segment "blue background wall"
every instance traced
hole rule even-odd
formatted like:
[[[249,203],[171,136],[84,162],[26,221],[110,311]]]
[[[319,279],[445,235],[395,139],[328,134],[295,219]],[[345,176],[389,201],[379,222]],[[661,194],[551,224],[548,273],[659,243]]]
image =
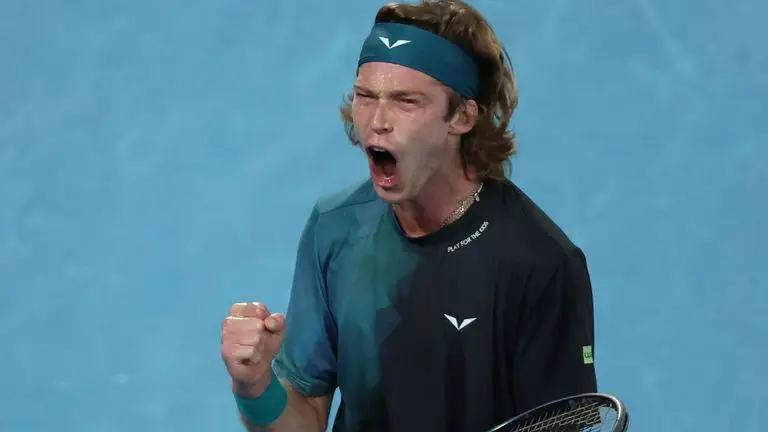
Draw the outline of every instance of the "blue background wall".
[[[315,198],[367,175],[363,157],[346,143],[336,111],[351,82],[358,48],[380,3],[371,1],[105,0],[40,1],[0,0],[0,385],[0,431],[210,431],[239,430],[219,350],[219,325],[233,301],[258,300],[284,312],[299,232]],[[515,122],[522,148],[512,175],[588,253],[595,288],[598,335],[597,360],[602,389],[624,397],[634,415],[633,431],[670,432],[732,430],[764,432],[768,354],[768,285],[768,180],[765,117],[768,112],[768,30],[760,29],[768,4],[759,0],[737,0],[728,6],[715,0],[547,1],[473,1],[491,20],[515,60],[522,101]]]

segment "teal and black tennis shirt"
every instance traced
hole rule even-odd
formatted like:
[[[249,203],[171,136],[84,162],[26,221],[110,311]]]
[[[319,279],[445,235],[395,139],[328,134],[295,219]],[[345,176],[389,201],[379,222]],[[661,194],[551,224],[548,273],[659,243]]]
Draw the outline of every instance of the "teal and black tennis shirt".
[[[593,356],[594,335],[592,290],[584,254],[533,201],[512,182],[486,183],[479,199],[460,220],[433,234],[415,239],[405,237],[388,205],[379,199],[369,181],[317,201],[301,237],[289,303],[284,344],[274,363],[275,372],[306,396],[328,395],[340,388],[342,399],[333,430],[341,432],[386,431],[484,431],[529,408],[559,397],[597,390]]]

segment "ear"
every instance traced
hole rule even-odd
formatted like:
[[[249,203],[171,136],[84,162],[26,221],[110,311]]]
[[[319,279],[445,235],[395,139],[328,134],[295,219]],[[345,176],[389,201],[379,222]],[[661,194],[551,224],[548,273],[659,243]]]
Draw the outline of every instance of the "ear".
[[[473,129],[477,122],[479,110],[477,103],[473,100],[468,100],[459,106],[449,123],[449,133],[457,135],[461,135],[465,134]]]

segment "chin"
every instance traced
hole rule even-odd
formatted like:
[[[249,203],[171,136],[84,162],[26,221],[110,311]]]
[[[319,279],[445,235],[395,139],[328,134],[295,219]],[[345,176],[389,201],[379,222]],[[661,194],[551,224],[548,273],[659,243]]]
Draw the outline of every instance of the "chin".
[[[384,201],[390,204],[398,204],[407,201],[408,197],[403,188],[399,186],[389,187],[385,187],[378,185],[374,182],[373,185],[375,191],[380,198]]]

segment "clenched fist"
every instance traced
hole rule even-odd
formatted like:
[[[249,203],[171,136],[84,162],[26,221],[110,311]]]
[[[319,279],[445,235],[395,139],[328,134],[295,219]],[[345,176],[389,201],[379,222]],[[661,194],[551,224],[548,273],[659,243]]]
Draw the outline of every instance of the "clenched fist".
[[[237,392],[255,397],[259,396],[266,388],[271,378],[270,369],[272,361],[277,354],[282,343],[285,324],[285,318],[280,314],[271,314],[263,304],[257,303],[236,303],[231,308],[229,314],[223,322],[222,328],[221,353],[229,374],[233,381],[233,386]]]

